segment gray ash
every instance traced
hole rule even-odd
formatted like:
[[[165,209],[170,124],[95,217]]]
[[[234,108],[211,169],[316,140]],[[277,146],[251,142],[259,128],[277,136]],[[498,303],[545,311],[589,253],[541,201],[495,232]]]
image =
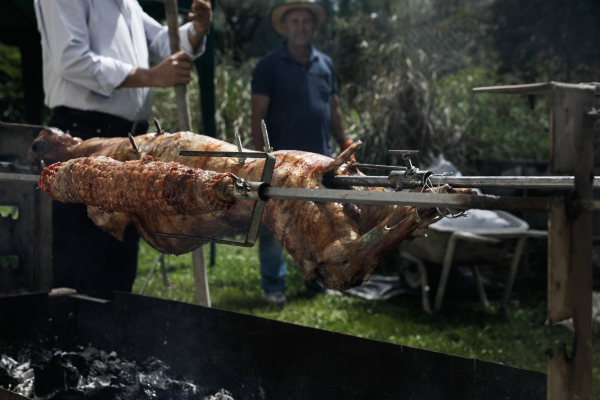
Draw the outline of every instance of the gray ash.
[[[227,391],[222,390],[213,396],[202,397],[198,386],[193,383],[172,379],[167,374],[169,367],[162,361],[152,357],[138,365],[135,361],[129,361],[118,357],[115,352],[108,353],[89,346],[74,352],[66,352],[58,349],[46,350],[40,348],[30,349],[26,355],[19,355],[19,362],[3,354],[0,357],[0,387],[30,398],[54,400],[95,399],[135,400],[148,399],[234,400]]]

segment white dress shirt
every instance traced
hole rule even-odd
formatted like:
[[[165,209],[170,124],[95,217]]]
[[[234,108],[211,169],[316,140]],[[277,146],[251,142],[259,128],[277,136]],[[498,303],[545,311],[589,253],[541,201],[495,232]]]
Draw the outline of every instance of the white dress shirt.
[[[150,60],[159,62],[171,55],[167,29],[145,13],[136,0],[35,0],[35,9],[42,40],[45,104],[49,107],[65,106],[82,110],[99,111],[134,121],[148,120],[152,110],[152,96],[150,88],[117,88],[125,79],[134,67],[149,68]],[[190,22],[180,27],[182,50],[195,59],[204,52],[204,43],[194,52],[187,35]]]

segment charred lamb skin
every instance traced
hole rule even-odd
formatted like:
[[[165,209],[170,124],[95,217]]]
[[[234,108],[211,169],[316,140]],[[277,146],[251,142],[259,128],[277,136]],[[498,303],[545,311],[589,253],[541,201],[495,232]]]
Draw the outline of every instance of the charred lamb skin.
[[[231,192],[232,177],[230,173],[218,173],[190,168],[175,162],[153,162],[152,156],[146,156],[141,160],[121,162],[102,156],[97,157],[83,157],[53,164],[42,171],[38,188],[42,188],[52,199],[64,202],[83,203],[109,213],[116,211],[169,216],[202,214],[231,209],[237,202]]]
[[[369,278],[379,259],[416,231],[425,229],[440,217],[436,209],[419,208],[418,215],[414,207],[353,205],[338,203],[319,203],[304,201],[272,200],[267,202],[262,221],[282,246],[294,259],[302,270],[306,281],[319,283],[323,288],[345,290],[359,285]],[[265,159],[251,159],[243,165],[237,165],[238,158],[222,157],[186,157],[178,155],[181,150],[202,151],[238,151],[234,145],[212,138],[187,132],[157,135],[153,133],[134,137],[141,153],[134,152],[127,138],[94,138],[82,142],[54,129],[44,129],[30,150],[28,159],[32,168],[40,169],[44,164],[76,158],[105,156],[118,161],[140,160],[147,156],[162,162],[177,162],[187,166],[217,173],[231,173],[249,181],[260,181]],[[180,215],[157,215],[129,212],[98,213],[88,208],[88,214],[99,227],[120,238],[128,223],[133,223],[142,237],[154,248],[164,253],[181,254],[191,251],[203,243],[155,236],[153,232],[159,232],[208,237],[218,237],[233,230],[247,227],[254,202],[240,200],[234,208],[190,216]],[[274,151],[276,162],[271,185],[277,187],[323,189],[323,177],[339,175],[363,176],[349,157],[361,146],[357,141],[335,159],[312,153],[296,151]],[[456,193],[472,193],[471,189],[453,189],[444,185],[439,192]],[[350,190],[383,191],[383,188],[351,187]],[[43,149],[43,155],[35,149]]]

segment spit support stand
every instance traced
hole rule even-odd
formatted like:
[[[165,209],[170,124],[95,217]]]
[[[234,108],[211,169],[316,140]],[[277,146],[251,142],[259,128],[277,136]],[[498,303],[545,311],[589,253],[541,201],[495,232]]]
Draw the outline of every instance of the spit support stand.
[[[253,247],[256,241],[266,201],[259,195],[262,188],[269,185],[271,181],[276,160],[272,154],[266,153],[251,153],[253,158],[264,158],[265,162],[261,179],[261,182],[246,182],[245,180],[235,177],[236,181],[233,186],[234,193],[236,198],[244,198],[250,200],[255,200],[250,222],[250,226],[243,242],[204,237],[155,232],[156,236],[188,240],[205,241],[243,247]],[[210,157],[231,157],[242,158],[248,156],[249,152],[228,152],[180,151],[179,156]]]

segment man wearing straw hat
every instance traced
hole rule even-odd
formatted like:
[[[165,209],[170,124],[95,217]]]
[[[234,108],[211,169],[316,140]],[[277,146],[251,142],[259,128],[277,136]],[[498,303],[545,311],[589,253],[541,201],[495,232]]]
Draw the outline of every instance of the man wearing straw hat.
[[[260,60],[253,73],[252,88],[252,134],[256,149],[262,149],[264,145],[260,120],[265,120],[271,145],[274,150],[300,150],[332,156],[331,135],[344,151],[352,142],[346,138],[337,90],[337,85],[332,61],[328,56],[311,46],[312,35],[328,20],[326,10],[321,6],[306,0],[290,0],[272,9],[270,17],[273,28],[287,40],[282,45]],[[263,227],[260,232],[259,255],[261,266],[261,282],[267,302],[275,304],[284,303],[286,286],[284,279],[287,272],[282,248],[269,231]],[[305,284],[306,289],[318,292],[326,292],[316,284]]]

